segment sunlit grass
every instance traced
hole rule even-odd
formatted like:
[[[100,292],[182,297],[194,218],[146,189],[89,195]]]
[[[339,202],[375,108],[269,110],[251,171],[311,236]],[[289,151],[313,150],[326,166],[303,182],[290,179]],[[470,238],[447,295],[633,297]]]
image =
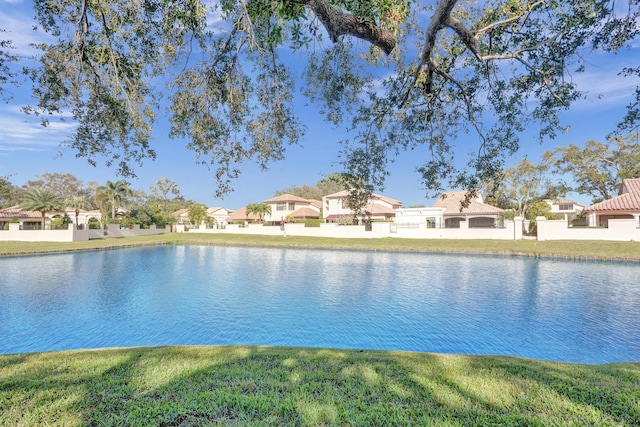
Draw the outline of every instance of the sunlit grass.
[[[386,250],[390,251],[483,253],[545,257],[556,257],[582,259],[628,260],[640,261],[640,242],[584,241],[578,241],[492,240],[466,240],[414,239],[381,238],[369,239],[305,237],[297,236],[267,236],[232,234],[173,233],[161,235],[93,240],[85,242],[60,243],[54,242],[0,242],[0,256],[65,251],[71,251],[114,248],[143,245],[178,244],[198,244],[221,245],[343,249],[364,250]]]
[[[443,355],[401,352],[231,346],[227,347],[182,347],[115,349],[0,356],[0,425],[15,426],[55,425],[144,426],[266,425],[343,426],[370,425],[471,426],[504,425],[549,426],[640,426],[640,364],[581,365],[557,363],[506,357]]]

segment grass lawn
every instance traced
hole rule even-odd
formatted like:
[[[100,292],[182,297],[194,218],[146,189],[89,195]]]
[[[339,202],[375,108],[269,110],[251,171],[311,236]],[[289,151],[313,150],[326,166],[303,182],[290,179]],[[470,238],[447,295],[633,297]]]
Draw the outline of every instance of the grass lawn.
[[[195,426],[218,425],[386,426],[640,426],[640,363],[601,365],[575,365],[502,357],[444,355],[402,352],[232,346],[228,347],[171,347],[115,349],[0,356],[0,426],[77,425],[100,426]]]
[[[640,261],[640,242],[584,241],[492,240],[432,240],[385,238],[366,239],[287,236],[268,236],[228,234],[171,233],[162,235],[106,239],[67,243],[43,242],[0,242],[0,256],[15,255],[49,252],[115,248],[130,246],[162,244],[207,244],[216,245],[288,247],[368,250],[387,250],[392,251],[460,253],[485,253],[545,257],[557,257],[575,259],[594,259]]]
[[[445,355],[407,352],[229,346],[134,348],[42,353],[0,356],[0,426],[165,426],[250,425],[353,426],[640,426],[640,362],[599,365],[566,364],[508,357]],[[340,249],[483,253],[640,261],[640,242],[569,242],[379,239],[335,239],[300,237],[190,234],[189,233],[71,243],[0,242],[1,256],[48,252],[85,250],[159,244],[195,244],[312,247]]]

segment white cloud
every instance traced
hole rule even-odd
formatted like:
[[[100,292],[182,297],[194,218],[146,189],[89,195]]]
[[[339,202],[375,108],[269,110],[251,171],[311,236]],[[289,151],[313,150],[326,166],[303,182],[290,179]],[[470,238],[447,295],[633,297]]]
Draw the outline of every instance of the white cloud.
[[[51,121],[47,127],[41,125],[41,121],[39,117],[31,116],[21,112],[17,106],[4,106],[0,111],[0,151],[32,151],[53,150],[58,148],[62,142],[64,142],[76,126],[74,122],[69,122]]]

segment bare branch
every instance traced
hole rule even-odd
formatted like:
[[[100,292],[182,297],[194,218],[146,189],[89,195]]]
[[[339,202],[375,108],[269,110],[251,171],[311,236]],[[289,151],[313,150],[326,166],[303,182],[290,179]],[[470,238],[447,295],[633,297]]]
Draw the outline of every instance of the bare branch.
[[[477,45],[477,41],[473,33],[468,29],[464,25],[460,20],[449,15],[446,22],[446,26],[452,29],[457,33],[461,40],[468,49],[479,59],[479,53]]]
[[[515,16],[504,20],[494,22],[474,32],[476,39],[482,37],[486,32],[503,25],[509,24],[518,20],[523,19],[523,21],[526,21],[528,17],[533,11],[536,7],[540,5],[545,3],[544,0],[540,0],[530,5],[528,9],[524,14]]]
[[[477,133],[483,141],[482,146],[485,146],[486,140],[473,114],[473,103],[464,87],[460,82],[444,71],[440,69],[433,63],[433,68],[434,72],[438,74],[458,87],[465,101],[468,121],[472,123]]]
[[[426,65],[431,63],[431,58],[435,45],[438,32],[445,27],[450,15],[458,0],[440,0],[432,17],[428,28],[426,32],[425,43],[422,51],[420,55],[420,61],[413,74],[412,81],[406,91],[405,96],[400,104],[400,108],[404,107],[408,101],[410,92],[416,84],[419,78],[422,68]],[[431,65],[429,70],[432,70]]]

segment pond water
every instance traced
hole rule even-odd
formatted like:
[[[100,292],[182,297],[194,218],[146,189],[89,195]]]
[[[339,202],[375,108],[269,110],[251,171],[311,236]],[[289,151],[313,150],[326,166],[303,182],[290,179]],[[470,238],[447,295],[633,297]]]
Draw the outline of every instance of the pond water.
[[[0,354],[108,347],[173,345],[221,345],[234,344],[404,350],[425,352],[510,355],[567,362],[596,363],[640,360],[640,264],[583,262],[512,257],[204,246],[163,246],[0,259]]]

